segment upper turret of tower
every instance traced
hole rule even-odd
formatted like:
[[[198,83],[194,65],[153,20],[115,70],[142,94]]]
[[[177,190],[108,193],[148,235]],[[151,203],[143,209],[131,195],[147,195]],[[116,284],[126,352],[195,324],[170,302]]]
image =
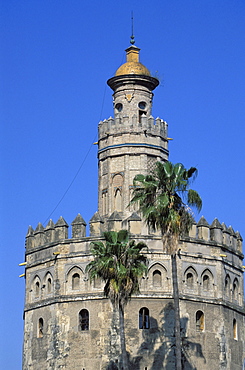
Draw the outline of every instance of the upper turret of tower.
[[[108,85],[115,91],[119,86],[125,86],[125,83],[131,83],[136,84],[147,87],[151,91],[155,89],[158,86],[159,82],[157,78],[151,76],[151,74],[147,67],[144,66],[139,60],[139,56],[140,48],[132,44],[132,39],[131,44],[126,50],[126,63],[122,64],[117,70],[114,77],[113,77],[107,81]]]
[[[143,173],[152,170],[156,161],[168,161],[167,123],[160,118],[154,119],[151,113],[152,112],[153,90],[158,86],[159,82],[157,78],[151,76],[149,71],[144,65],[139,62],[139,48],[133,45],[131,36],[131,46],[126,49],[127,61],[117,69],[115,76],[106,81],[113,91],[113,105],[114,115],[107,120],[99,122],[98,148],[99,170],[99,208],[98,213],[101,218],[100,223],[108,220],[108,229],[116,229],[116,225],[121,224],[122,220],[129,220],[127,222],[140,222],[131,217],[133,209],[128,206],[130,202],[134,185],[133,180],[136,174]]]
[[[140,123],[143,116],[150,118],[151,116],[153,93],[152,91],[158,86],[159,82],[157,78],[151,76],[150,72],[139,60],[139,53],[140,49],[134,45],[131,39],[131,45],[126,50],[126,63],[123,64],[118,68],[114,77],[110,78],[107,82],[110,87],[114,92],[113,96],[114,114],[115,119],[123,119],[127,118],[131,125],[135,121]]]

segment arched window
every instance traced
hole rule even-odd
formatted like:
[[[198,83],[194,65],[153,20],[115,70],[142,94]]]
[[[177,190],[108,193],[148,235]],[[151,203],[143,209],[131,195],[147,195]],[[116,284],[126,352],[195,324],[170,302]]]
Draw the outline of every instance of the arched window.
[[[44,323],[43,318],[39,318],[38,323],[38,332],[37,334],[38,338],[42,338],[43,336],[43,331]]]
[[[237,281],[236,277],[233,283],[233,299],[238,302],[238,279]]]
[[[124,178],[123,178],[122,174],[117,174],[113,177],[112,186],[114,198],[114,210],[118,211],[118,212],[122,211],[122,194],[123,182]]]
[[[142,101],[141,103],[140,101],[138,105],[139,109],[139,122],[141,122],[141,119],[142,115],[146,115],[146,103]]]
[[[233,319],[233,337],[236,341],[238,339],[237,330],[237,323],[236,319]]]
[[[47,279],[47,294],[50,294],[52,291],[52,281],[50,277]]]
[[[188,288],[192,289],[194,284],[194,278],[192,273],[190,272],[188,272],[186,276],[186,280],[187,286]]]
[[[214,277],[212,273],[209,269],[205,269],[207,270],[204,270],[201,276],[202,286],[203,294],[208,295],[213,295],[214,291]]]
[[[153,286],[156,287],[161,287],[162,285],[162,279],[161,272],[159,270],[155,270],[153,273]]]
[[[107,201],[108,203],[108,194],[107,189],[106,189],[102,191],[102,214],[104,214],[102,215],[107,214],[108,210],[108,206]]]
[[[81,331],[85,331],[89,330],[89,313],[87,309],[82,309],[79,313],[79,330]]]
[[[204,330],[204,313],[201,311],[197,311],[196,314],[196,330],[200,332],[203,332]]]
[[[35,286],[35,298],[39,298],[40,292],[40,285],[39,281],[36,281]]]
[[[122,210],[122,197],[120,189],[117,189],[115,193],[115,210],[120,211]]]
[[[210,278],[209,276],[205,274],[203,277],[203,289],[207,291],[210,289]]]
[[[144,307],[139,310],[139,329],[149,329],[150,327],[149,310],[148,308]]]
[[[74,273],[72,276],[72,290],[78,290],[80,286],[80,275],[78,273]]]
[[[226,297],[230,298],[230,287],[231,281],[229,275],[227,275],[225,279],[225,293]]]

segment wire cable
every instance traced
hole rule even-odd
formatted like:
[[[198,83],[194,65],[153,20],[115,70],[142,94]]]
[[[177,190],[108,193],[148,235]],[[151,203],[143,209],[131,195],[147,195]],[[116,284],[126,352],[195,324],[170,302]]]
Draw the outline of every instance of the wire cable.
[[[48,220],[49,220],[52,215],[56,210],[65,197],[68,192],[72,186],[81,170],[92,148],[93,144],[96,139],[97,135],[97,132],[83,160],[76,173],[66,190],[63,195],[60,199],[57,204],[49,215],[46,219],[44,223],[45,225]],[[99,122],[101,119],[103,111],[104,104],[106,92],[106,85],[105,87],[102,102],[102,103]]]

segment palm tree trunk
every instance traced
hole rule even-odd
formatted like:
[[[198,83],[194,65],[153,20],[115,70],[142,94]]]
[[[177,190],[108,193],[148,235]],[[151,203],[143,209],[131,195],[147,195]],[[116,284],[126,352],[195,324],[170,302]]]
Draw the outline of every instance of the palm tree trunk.
[[[124,308],[119,302],[119,316],[120,334],[121,351],[122,355],[122,370],[128,370],[128,361],[126,349],[125,336],[124,317]]]
[[[175,343],[176,349],[175,347],[176,363],[176,370],[180,370],[182,369],[181,360],[181,346],[180,325],[180,315],[179,298],[178,281],[177,268],[177,264],[176,257],[177,259],[176,253],[171,254],[172,272],[173,292],[174,301],[175,321]]]

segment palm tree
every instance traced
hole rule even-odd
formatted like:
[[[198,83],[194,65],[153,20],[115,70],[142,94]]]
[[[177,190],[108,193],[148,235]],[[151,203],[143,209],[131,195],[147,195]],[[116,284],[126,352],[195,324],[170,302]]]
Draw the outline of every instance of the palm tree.
[[[175,314],[175,341],[176,369],[181,370],[181,348],[180,325],[179,292],[178,285],[177,264],[176,259],[178,248],[178,242],[180,235],[187,233],[194,221],[193,214],[190,207],[194,207],[200,212],[202,205],[202,201],[198,193],[190,188],[191,178],[193,179],[197,173],[197,169],[194,166],[187,170],[181,163],[173,164],[170,162],[157,162],[155,170],[150,174],[145,175],[139,174],[135,176],[134,181],[135,186],[131,203],[137,202],[144,218],[149,227],[154,231],[157,229],[161,231],[163,246],[166,252],[171,255],[172,275],[173,291]]]
[[[113,305],[114,310],[119,313],[119,321],[120,339],[122,358],[122,365],[124,370],[128,370],[128,361],[125,341],[124,318],[124,307],[130,299],[132,295],[139,293],[139,280],[147,270],[147,257],[142,254],[142,249],[147,247],[142,241],[136,244],[134,240],[129,241],[129,234],[127,230],[121,230],[118,232],[114,231],[104,232],[105,244],[99,240],[91,243],[92,247],[91,252],[95,259],[87,265],[86,270],[89,274],[91,280],[99,277],[105,282],[104,291],[104,295],[110,299]]]

